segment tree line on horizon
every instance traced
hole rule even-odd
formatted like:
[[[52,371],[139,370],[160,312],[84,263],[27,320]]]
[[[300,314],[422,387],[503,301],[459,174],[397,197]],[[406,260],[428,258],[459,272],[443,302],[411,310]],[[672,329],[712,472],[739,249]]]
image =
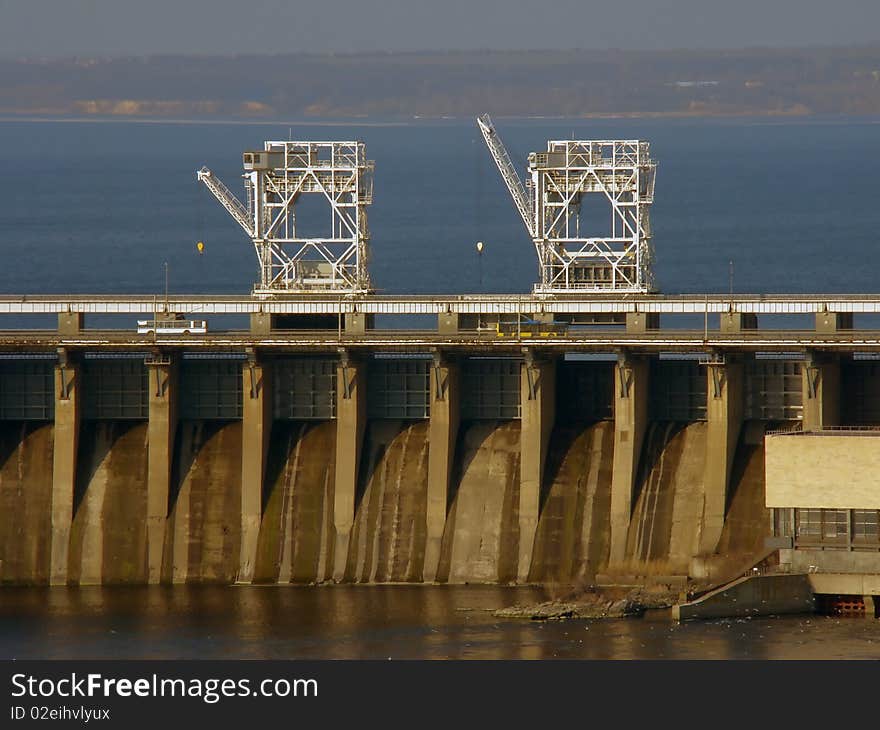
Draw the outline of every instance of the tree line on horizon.
[[[880,45],[842,48],[754,49],[727,51],[594,51],[582,50],[256,55],[224,56],[162,56],[117,58],[21,59],[0,61],[0,114],[15,115],[274,118],[284,116],[323,118],[469,116],[483,112],[512,116],[671,115],[804,114],[870,115],[880,113]]]

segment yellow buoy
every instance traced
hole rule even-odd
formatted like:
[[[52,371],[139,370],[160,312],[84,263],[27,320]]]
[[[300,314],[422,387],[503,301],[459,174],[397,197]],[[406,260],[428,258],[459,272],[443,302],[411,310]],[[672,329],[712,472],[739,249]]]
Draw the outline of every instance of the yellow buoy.
[[[200,255],[201,254],[202,254],[204,250],[204,244],[202,241],[198,241],[197,244],[197,249]]]

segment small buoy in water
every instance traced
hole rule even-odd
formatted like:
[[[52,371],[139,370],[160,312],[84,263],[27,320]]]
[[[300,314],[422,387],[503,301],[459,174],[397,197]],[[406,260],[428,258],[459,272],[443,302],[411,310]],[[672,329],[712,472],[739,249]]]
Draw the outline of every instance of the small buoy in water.
[[[204,252],[204,244],[202,241],[198,241],[197,244],[197,249],[200,255]]]
[[[479,240],[476,244],[476,249],[478,254],[481,254],[483,250],[483,242]]]

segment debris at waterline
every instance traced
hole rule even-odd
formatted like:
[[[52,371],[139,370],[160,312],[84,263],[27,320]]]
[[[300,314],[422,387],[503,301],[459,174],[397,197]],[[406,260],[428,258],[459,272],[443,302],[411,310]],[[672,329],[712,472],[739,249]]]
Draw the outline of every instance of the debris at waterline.
[[[679,594],[669,591],[646,591],[642,589],[634,589],[622,596],[609,593],[588,593],[566,599],[556,599],[528,605],[515,605],[499,609],[493,612],[494,616],[500,618],[515,618],[541,621],[552,620],[598,618],[619,618],[631,616],[640,616],[647,610],[669,608],[679,600]]]

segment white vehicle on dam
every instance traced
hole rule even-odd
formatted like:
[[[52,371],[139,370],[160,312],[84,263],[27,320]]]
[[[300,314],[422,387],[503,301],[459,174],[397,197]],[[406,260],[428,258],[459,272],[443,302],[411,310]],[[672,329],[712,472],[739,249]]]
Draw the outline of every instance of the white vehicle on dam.
[[[162,319],[138,320],[137,325],[137,330],[138,334],[181,334],[185,335],[194,334],[207,334],[207,322],[204,320],[195,320],[180,318],[173,318],[171,319]]]

